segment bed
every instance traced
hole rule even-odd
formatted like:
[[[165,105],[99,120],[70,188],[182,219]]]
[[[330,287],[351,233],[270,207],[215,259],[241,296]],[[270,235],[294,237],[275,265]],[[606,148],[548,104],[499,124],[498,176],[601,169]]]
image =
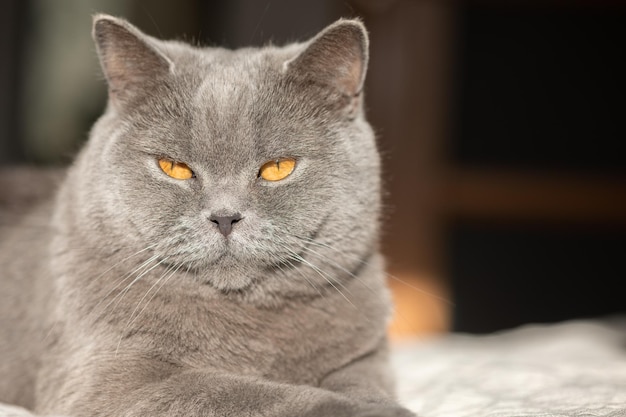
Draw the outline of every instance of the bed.
[[[394,347],[393,363],[399,378],[398,390],[403,403],[423,417],[609,417],[626,416],[626,317],[616,317],[601,321],[574,321],[550,325],[533,325],[486,336],[474,336],[454,334],[436,338],[407,342]]]
[[[423,417],[610,417],[626,416],[626,317],[615,317],[600,321],[573,321],[549,325],[532,325],[485,336],[456,334],[398,342],[393,347],[392,362],[398,377],[398,394],[402,403]],[[0,404],[0,417],[32,417],[26,410]]]

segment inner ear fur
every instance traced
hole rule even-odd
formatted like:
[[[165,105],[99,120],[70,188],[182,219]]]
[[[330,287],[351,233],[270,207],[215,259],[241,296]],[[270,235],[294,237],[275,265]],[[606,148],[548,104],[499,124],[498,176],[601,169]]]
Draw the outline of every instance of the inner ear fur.
[[[288,64],[288,70],[300,76],[311,79],[337,89],[343,94],[350,97],[354,97],[360,94],[364,83],[368,60],[368,36],[364,25],[358,20],[346,20],[342,19],[329,26],[312,39],[303,51]]]

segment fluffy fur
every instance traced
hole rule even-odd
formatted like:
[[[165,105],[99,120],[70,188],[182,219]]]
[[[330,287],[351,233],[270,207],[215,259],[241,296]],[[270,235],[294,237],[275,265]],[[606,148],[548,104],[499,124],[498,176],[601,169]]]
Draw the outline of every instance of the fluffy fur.
[[[0,228],[0,277],[3,289],[0,298],[0,399],[44,413],[77,416],[394,416],[413,415],[394,403],[387,363],[385,330],[390,304],[377,244],[380,204],[379,161],[373,133],[362,111],[362,89],[367,63],[367,34],[360,21],[342,20],[330,26],[309,42],[281,47],[235,50],[202,48],[150,38],[125,21],[108,16],[94,18],[94,36],[109,89],[109,105],[55,195],[46,199],[46,189],[22,199],[4,198]],[[260,166],[283,156],[297,159],[295,171],[282,181],[270,182],[258,177]],[[162,173],[156,160],[165,157],[187,164],[196,174],[189,180],[176,180]],[[220,233],[210,216],[230,216],[236,213],[241,217],[227,237]],[[24,187],[25,176],[18,173],[4,178],[7,193]]]

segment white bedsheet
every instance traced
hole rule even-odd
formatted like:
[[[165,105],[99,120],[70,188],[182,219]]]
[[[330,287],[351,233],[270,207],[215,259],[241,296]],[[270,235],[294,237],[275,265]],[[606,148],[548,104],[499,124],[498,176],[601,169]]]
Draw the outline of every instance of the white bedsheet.
[[[394,348],[393,363],[399,379],[398,389],[401,402],[423,417],[600,417],[626,416],[626,317],[603,322],[575,321],[545,326],[535,325],[487,336],[450,335],[437,338],[400,344]]]
[[[392,361],[398,377],[398,392],[402,403],[424,417],[626,417],[626,317],[605,322],[577,321],[545,326],[529,326],[488,336],[452,335],[400,343],[393,347]],[[24,410],[0,404],[0,417],[32,417]]]

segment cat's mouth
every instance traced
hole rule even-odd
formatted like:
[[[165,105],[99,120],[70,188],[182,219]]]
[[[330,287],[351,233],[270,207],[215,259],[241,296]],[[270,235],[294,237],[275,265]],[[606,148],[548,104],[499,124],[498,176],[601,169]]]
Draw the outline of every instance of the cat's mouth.
[[[259,258],[249,253],[239,253],[232,242],[231,244],[225,244],[219,252],[213,251],[210,257],[197,252],[192,254],[187,253],[176,256],[163,257],[163,266],[171,270],[182,271],[183,279],[190,279],[200,284],[209,286],[223,293],[244,292],[265,276],[271,276],[275,270],[285,271],[294,268],[299,262],[293,259],[288,260],[280,256],[266,256]]]
[[[196,228],[191,228],[184,234],[180,234],[180,238],[163,244],[174,243],[174,245],[163,245],[156,250],[162,254],[161,258],[170,265],[184,272],[189,271],[187,275],[196,282],[209,285],[222,291],[244,290],[253,283],[276,273],[282,274],[307,262],[311,244],[315,239],[315,233],[308,234],[306,239],[297,237],[290,233],[281,233],[275,230],[265,230],[255,233],[247,229],[235,230],[227,237],[204,233]]]

